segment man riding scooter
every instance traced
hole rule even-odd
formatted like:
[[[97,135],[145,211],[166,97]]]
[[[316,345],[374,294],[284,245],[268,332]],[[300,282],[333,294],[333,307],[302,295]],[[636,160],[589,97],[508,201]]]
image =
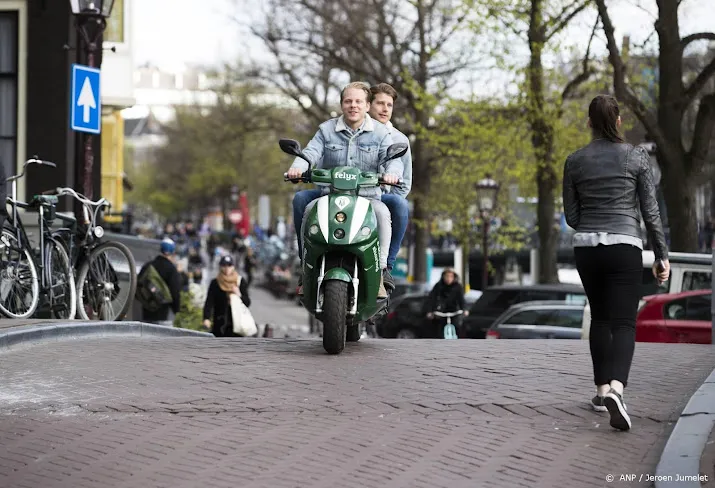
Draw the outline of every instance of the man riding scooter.
[[[346,86],[341,93],[341,104],[343,115],[323,123],[314,137],[302,151],[305,156],[315,168],[325,169],[348,166],[367,172],[380,173],[379,163],[386,159],[387,149],[393,142],[388,128],[382,124],[375,121],[368,115],[371,94],[369,85],[359,82],[354,82]],[[387,298],[386,286],[394,290],[394,283],[387,271],[387,261],[392,233],[390,211],[380,199],[382,193],[379,187],[361,189],[361,196],[369,199],[377,217],[380,246],[380,265],[383,273],[377,298]],[[299,251],[302,257],[302,223],[307,212],[322,193],[320,189],[297,192],[294,198],[294,221],[298,238]],[[398,184],[403,174],[403,163],[399,158],[388,162],[382,179],[387,184],[394,185]],[[300,178],[309,168],[308,163],[297,157],[287,174],[288,179]],[[302,296],[302,281],[297,293]]]

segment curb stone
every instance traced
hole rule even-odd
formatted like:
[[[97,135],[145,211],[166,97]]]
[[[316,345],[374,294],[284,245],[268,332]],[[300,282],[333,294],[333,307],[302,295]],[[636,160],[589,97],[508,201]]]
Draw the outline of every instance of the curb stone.
[[[701,488],[700,480],[684,481],[676,481],[676,476],[693,476],[697,478],[700,474],[700,461],[707,442],[715,424],[715,369],[693,395],[688,402],[673,430],[664,449],[656,470],[655,488]]]
[[[0,352],[23,345],[32,345],[43,342],[55,342],[67,340],[86,338],[115,336],[128,337],[140,337],[144,336],[155,337],[161,336],[166,337],[215,337],[210,333],[133,321],[121,322],[105,322],[98,321],[94,322],[71,323],[73,322],[34,325],[30,326],[20,326],[0,331]]]

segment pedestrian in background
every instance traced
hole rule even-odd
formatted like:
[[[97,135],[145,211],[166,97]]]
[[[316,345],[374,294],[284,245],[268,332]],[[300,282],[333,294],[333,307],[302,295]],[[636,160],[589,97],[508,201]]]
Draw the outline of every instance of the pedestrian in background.
[[[233,331],[233,318],[229,298],[230,294],[237,294],[246,307],[250,307],[251,302],[248,291],[248,284],[241,277],[235,268],[233,258],[229,255],[223,255],[219,262],[219,271],[216,277],[210,282],[203,311],[203,325],[217,337],[238,337]]]
[[[567,224],[576,230],[573,241],[576,265],[591,307],[590,348],[597,392],[590,402],[595,411],[609,411],[611,427],[629,431],[631,424],[623,399],[624,389],[627,385],[634,351],[636,318],[642,283],[642,248],[640,221],[642,215],[655,255],[653,274],[660,283],[668,279],[669,273],[668,251],[660,217],[650,159],[646,150],[626,143],[620,132],[621,121],[618,103],[614,97],[599,95],[592,100],[588,113],[588,125],[594,138],[588,145],[569,155],[565,162],[563,182],[563,198]]]

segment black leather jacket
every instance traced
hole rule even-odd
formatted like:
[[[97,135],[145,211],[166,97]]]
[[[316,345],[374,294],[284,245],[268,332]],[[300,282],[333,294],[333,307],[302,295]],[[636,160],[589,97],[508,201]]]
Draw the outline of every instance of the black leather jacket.
[[[563,188],[563,199],[567,224],[578,232],[604,232],[641,237],[640,218],[642,214],[652,245],[656,259],[667,259],[668,251],[663,231],[649,157],[645,149],[624,143],[614,143],[604,139],[597,139],[572,154],[567,158],[564,169]]]

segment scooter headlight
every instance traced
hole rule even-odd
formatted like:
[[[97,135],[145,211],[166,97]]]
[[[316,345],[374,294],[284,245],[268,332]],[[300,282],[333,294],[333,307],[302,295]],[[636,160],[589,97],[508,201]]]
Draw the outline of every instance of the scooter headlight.
[[[315,224],[314,224],[309,227],[309,232],[311,235],[315,235],[318,234],[319,230],[319,226]]]
[[[338,212],[335,216],[336,221],[340,223],[342,223],[346,221],[346,214],[342,212]]]
[[[334,232],[334,236],[336,239],[340,239],[344,238],[345,234],[345,231],[342,229],[336,229]]]

